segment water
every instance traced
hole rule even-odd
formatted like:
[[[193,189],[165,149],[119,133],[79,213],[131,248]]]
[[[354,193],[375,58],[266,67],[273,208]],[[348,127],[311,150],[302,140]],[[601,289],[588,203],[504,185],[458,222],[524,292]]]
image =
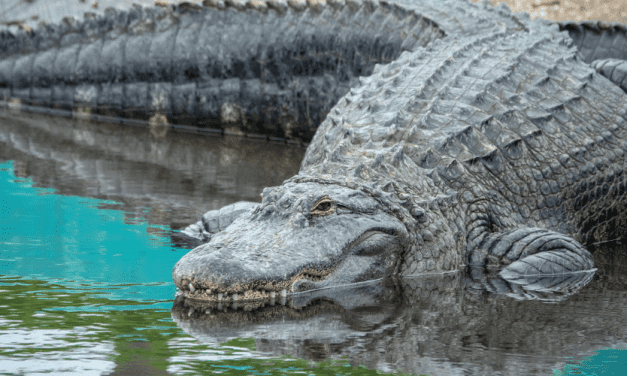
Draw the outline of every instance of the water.
[[[561,291],[521,289],[483,275],[462,273],[382,281],[290,298],[282,306],[243,304],[237,307],[205,307],[176,298],[171,276],[172,265],[191,247],[175,231],[196,220],[205,212],[241,200],[258,201],[262,187],[279,184],[296,172],[305,149],[242,139],[170,133],[160,137],[147,129],[3,112],[0,122],[0,374],[208,374],[344,374],[407,373],[437,375],[572,375],[627,374],[627,249],[613,242],[595,250],[599,271],[571,283],[572,288]]]

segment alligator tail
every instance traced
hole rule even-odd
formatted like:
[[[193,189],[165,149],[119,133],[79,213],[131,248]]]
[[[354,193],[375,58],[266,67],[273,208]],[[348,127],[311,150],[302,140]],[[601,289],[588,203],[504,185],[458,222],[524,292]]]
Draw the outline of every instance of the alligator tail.
[[[622,24],[610,24],[603,22],[589,21],[583,22],[563,22],[559,23],[560,29],[568,32],[583,59],[586,63],[590,63],[596,60],[607,59],[611,58],[616,59],[627,60],[627,26]]]
[[[357,77],[370,75],[376,63],[389,63],[406,50],[411,51],[445,35],[437,24],[415,12],[383,1],[360,4],[329,1],[327,5],[316,1],[279,3],[253,0],[245,4],[229,1],[205,1],[203,6],[184,4],[174,6],[147,8],[135,6],[126,11],[106,10],[102,16],[87,13],[81,21],[67,18],[60,24],[40,26],[32,30],[4,31],[0,34],[0,98],[7,103],[19,103],[22,108],[53,108],[97,119],[103,115],[145,121],[206,127],[232,133],[254,133],[289,139],[309,140],[328,111],[356,82]]]

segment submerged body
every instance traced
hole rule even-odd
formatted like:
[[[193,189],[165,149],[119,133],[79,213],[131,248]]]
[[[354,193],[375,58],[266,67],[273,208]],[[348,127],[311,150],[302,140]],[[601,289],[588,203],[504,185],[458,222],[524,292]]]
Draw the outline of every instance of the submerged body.
[[[239,122],[236,128],[246,130],[245,120],[268,109],[290,108],[288,97],[302,98],[299,115],[285,118],[280,110],[265,120],[279,120],[282,136],[307,138],[316,128],[311,113],[323,120],[310,143],[299,173],[279,187],[264,189],[262,203],[239,203],[208,214],[184,232],[207,242],[188,253],[174,266],[173,281],[188,297],[213,301],[261,298],[370,280],[393,274],[444,273],[469,265],[496,270],[508,278],[574,273],[594,268],[592,257],[580,243],[605,240],[620,233],[625,219],[624,178],[627,97],[621,87],[627,76],[627,42],[624,26],[558,25],[510,13],[507,8],[448,0],[436,7],[428,1],[384,2],[249,2],[210,2],[216,9],[195,8],[183,18],[165,11],[148,18],[129,12],[88,44],[85,39],[56,50],[50,72],[36,71],[46,60],[39,39],[33,54],[22,49],[29,37],[3,47],[9,57],[0,64],[5,96],[35,103],[42,87],[48,101],[67,97],[66,106],[101,110],[100,105],[126,114],[138,111],[167,117],[184,107],[188,113],[204,114],[209,102],[214,116]],[[269,34],[238,34],[231,46],[226,30],[219,39],[181,38],[194,16],[204,20],[193,27],[257,26]],[[281,39],[262,42],[289,15],[302,21],[294,26],[296,44]],[[144,65],[129,54],[133,45],[146,49],[146,56],[167,56]],[[303,81],[307,90],[268,96],[267,88],[297,87]],[[284,124],[304,124],[308,127],[305,131]],[[79,93],[96,93],[86,100]],[[58,43],[71,39],[65,33]],[[99,56],[105,63],[92,63]],[[190,69],[175,70],[181,64]]]

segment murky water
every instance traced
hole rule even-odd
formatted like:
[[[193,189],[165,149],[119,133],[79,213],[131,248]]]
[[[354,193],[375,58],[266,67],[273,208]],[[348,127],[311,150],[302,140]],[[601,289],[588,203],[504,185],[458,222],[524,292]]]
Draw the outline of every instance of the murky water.
[[[198,219],[202,213],[239,200],[258,200],[262,187],[279,184],[296,172],[305,149],[243,139],[171,133],[159,138],[146,129],[104,124],[87,124],[68,119],[4,113],[0,121],[0,374],[78,373],[89,374],[333,374],[407,373],[432,375],[627,374],[627,249],[618,243],[596,250],[598,272],[564,282],[523,288],[480,274],[461,273],[372,282],[350,288],[300,295],[276,304],[204,307],[176,298],[171,276],[172,266],[190,247],[176,235],[176,230]]]

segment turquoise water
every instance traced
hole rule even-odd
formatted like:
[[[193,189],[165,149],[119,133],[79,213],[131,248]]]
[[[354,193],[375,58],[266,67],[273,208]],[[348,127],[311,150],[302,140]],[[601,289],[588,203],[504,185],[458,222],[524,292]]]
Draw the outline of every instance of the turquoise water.
[[[112,300],[124,300],[145,303],[156,309],[170,309],[174,288],[170,276],[172,266],[187,251],[172,247],[168,238],[157,234],[159,232],[167,233],[172,230],[164,226],[149,225],[146,220],[131,224],[124,223],[123,211],[98,209],[101,205],[116,206],[116,202],[73,196],[63,196],[55,194],[53,189],[34,187],[30,178],[16,178],[13,174],[13,165],[11,161],[0,164],[0,184],[2,215],[0,239],[2,254],[0,261],[0,274],[7,276],[17,276],[28,277],[87,291],[101,291],[100,296]],[[120,308],[120,306],[94,306],[82,306],[79,310],[97,312]]]
[[[579,364],[568,364],[563,371],[554,371],[554,376],[571,375],[593,376],[604,375],[623,375],[627,374],[627,349],[605,349],[597,352],[596,355],[582,359]]]

